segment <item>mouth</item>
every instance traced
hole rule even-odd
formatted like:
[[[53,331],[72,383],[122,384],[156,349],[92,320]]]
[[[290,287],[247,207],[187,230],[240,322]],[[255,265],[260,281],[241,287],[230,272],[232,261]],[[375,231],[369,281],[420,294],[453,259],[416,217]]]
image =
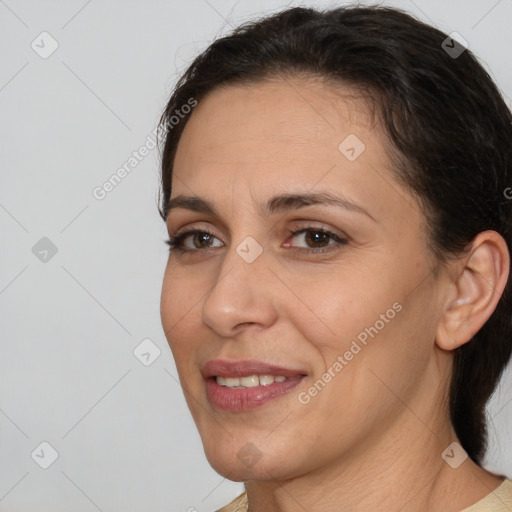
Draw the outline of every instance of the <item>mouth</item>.
[[[206,381],[207,395],[211,405],[222,410],[241,412],[256,408],[285,395],[301,383],[308,374],[303,370],[298,370],[272,365],[257,361],[237,361],[215,360],[207,363],[203,366],[201,371]]]

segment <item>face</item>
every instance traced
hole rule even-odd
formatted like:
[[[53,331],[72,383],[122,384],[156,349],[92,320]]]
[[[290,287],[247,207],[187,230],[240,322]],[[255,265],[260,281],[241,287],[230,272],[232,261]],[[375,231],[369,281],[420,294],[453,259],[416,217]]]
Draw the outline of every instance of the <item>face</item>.
[[[441,300],[438,281],[433,277],[421,210],[413,196],[398,184],[392,173],[384,137],[362,101],[347,89],[333,88],[316,80],[290,79],[259,84],[231,86],[213,91],[194,109],[181,138],[175,160],[171,199],[175,202],[166,222],[170,236],[178,238],[166,268],[161,299],[162,323],[177,365],[186,399],[202,439],[209,463],[221,474],[232,480],[291,478],[346,461],[397,431],[392,427],[403,412],[403,401],[420,413],[435,401],[432,379],[432,356]]]

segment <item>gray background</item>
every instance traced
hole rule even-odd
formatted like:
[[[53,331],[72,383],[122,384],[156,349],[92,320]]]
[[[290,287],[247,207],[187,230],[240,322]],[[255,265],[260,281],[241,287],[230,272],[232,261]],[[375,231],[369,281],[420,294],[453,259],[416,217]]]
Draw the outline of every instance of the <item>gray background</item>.
[[[153,148],[102,201],[92,195],[150,137],[177,76],[195,54],[216,37],[247,18],[300,2],[195,0],[186,2],[74,0],[69,2],[0,0],[0,37],[3,57],[0,72],[0,167],[0,229],[2,240],[0,286],[1,343],[0,380],[0,512],[116,511],[211,511],[231,500],[243,486],[223,479],[209,467],[177,381],[176,371],[159,321],[160,286],[167,255],[165,227],[157,213],[158,153]],[[447,31],[459,32],[480,57],[505,94],[512,97],[512,1],[417,1],[390,2]],[[512,477],[512,373],[509,369],[489,407],[491,445],[486,466]],[[42,31],[48,32],[59,47],[45,59],[30,46],[34,40],[40,52],[49,52],[52,42]],[[41,442],[49,443],[59,456],[46,470],[39,466],[52,463],[52,451]],[[145,364],[135,357],[134,349],[147,338],[141,350]],[[49,245],[46,236],[58,250],[53,256]],[[316,5],[333,6],[341,2],[320,2]]]

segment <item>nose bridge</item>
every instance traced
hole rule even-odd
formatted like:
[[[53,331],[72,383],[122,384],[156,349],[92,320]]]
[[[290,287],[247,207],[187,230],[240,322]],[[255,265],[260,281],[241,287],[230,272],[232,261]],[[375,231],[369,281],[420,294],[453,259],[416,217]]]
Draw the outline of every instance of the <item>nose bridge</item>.
[[[205,298],[203,305],[203,321],[222,336],[229,336],[233,334],[236,327],[241,324],[254,323],[269,326],[275,318],[275,314],[271,287],[268,281],[270,273],[266,266],[266,255],[261,245],[252,237],[248,236],[239,243],[227,248],[215,282]]]

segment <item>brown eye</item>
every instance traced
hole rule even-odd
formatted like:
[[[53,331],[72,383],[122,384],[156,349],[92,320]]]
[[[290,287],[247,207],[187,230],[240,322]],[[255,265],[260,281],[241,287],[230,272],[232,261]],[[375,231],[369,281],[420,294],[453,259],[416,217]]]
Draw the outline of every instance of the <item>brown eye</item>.
[[[215,237],[209,233],[205,232],[197,232],[193,234],[192,241],[195,248],[202,248],[205,246],[209,247],[212,246]]]
[[[330,250],[331,245],[333,249],[337,246],[343,245],[347,243],[347,240],[341,238],[335,234],[322,228],[314,227],[305,227],[307,228],[302,228],[291,233],[292,237],[300,240],[305,245],[292,245],[290,242],[284,245],[299,250],[309,250],[312,252],[322,252],[322,249]]]
[[[310,230],[305,233],[305,240],[307,244],[313,247],[323,247],[329,244],[330,238],[328,234],[323,231],[314,231]]]
[[[195,230],[191,230],[180,234],[170,238],[166,243],[169,245],[171,251],[176,249],[182,252],[195,252],[195,251],[218,247],[222,246],[222,242],[218,241],[218,243],[214,246],[215,240],[218,240],[215,235],[207,231]]]

